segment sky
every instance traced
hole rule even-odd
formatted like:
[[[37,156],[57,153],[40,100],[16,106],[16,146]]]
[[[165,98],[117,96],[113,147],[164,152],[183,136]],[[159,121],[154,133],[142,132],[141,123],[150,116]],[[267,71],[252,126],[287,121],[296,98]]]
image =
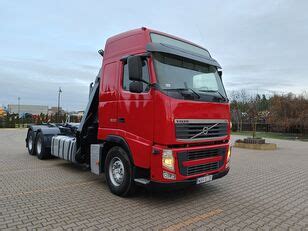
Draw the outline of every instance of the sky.
[[[102,61],[97,51],[103,48],[107,38],[122,32],[144,26],[180,37],[198,44],[208,49],[213,57],[220,63],[223,69],[223,81],[228,92],[243,89],[260,93],[283,93],[292,92],[299,94],[308,89],[308,0],[273,0],[269,1],[255,0],[212,1],[214,0],[186,1],[179,0],[175,1],[160,0],[150,1],[108,1],[96,0],[34,1],[0,0],[0,105],[17,104],[19,96],[21,104],[31,104],[57,106],[58,87],[62,87],[61,104],[65,110],[83,110],[87,103],[88,97],[88,85],[95,79]]]

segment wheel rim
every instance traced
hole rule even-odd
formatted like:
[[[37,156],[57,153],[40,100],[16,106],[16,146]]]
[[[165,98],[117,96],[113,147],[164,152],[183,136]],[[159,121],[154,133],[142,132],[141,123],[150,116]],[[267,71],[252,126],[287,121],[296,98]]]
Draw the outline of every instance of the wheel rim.
[[[28,146],[29,150],[32,150],[33,146],[33,143],[32,136],[29,136],[28,139]]]
[[[36,146],[37,152],[37,154],[40,154],[41,153],[42,145],[41,138],[38,138]]]
[[[124,173],[124,167],[123,163],[118,157],[114,157],[110,162],[109,167],[109,173],[110,179],[113,185],[118,186],[119,186],[123,183],[125,171]]]

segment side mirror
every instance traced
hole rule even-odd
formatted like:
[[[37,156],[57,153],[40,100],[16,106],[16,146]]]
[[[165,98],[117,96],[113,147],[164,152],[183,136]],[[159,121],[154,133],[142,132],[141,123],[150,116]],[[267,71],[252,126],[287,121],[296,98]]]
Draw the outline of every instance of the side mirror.
[[[135,93],[139,93],[143,92],[143,83],[139,81],[134,81],[130,83],[129,86],[129,91]]]
[[[218,71],[218,73],[221,79],[222,79],[222,71]]]
[[[140,56],[131,56],[127,58],[128,69],[129,75],[129,80],[134,81],[142,81],[142,60]]]

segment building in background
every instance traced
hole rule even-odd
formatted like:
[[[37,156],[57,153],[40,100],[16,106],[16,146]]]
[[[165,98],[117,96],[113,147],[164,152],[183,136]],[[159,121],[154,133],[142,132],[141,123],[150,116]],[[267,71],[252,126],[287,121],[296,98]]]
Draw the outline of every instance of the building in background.
[[[11,114],[24,114],[26,113],[34,115],[40,115],[41,113],[46,114],[48,113],[48,106],[42,105],[23,105],[13,104],[9,104],[8,107],[8,112]]]
[[[75,116],[81,119],[83,117],[84,113],[84,111],[73,111],[68,113],[72,116]]]
[[[50,116],[57,115],[58,111],[58,107],[52,107],[48,109],[48,115]],[[65,113],[65,111],[61,108],[63,107],[59,107],[59,115],[64,115]]]
[[[84,111],[78,111],[77,114],[78,117],[82,118],[84,114]]]
[[[7,114],[4,108],[0,107],[0,118],[5,117]]]

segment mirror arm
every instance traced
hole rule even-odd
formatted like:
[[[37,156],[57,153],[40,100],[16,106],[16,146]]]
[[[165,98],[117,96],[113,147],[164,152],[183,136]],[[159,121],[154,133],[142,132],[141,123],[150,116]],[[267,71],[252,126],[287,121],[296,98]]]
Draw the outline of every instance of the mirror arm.
[[[143,80],[139,80],[142,82],[146,84],[151,88],[158,89],[160,89],[160,86],[156,83],[151,83],[146,81],[142,79]]]
[[[138,56],[143,58],[147,58],[151,56],[151,53],[149,52],[147,52],[142,54],[136,55],[126,55],[121,58],[120,61],[125,62],[127,62],[128,57],[133,56]]]
[[[159,85],[160,84],[154,83],[149,83],[150,88],[156,89],[157,90],[161,89]]]
[[[140,82],[142,82],[148,85],[152,85],[151,84],[143,79],[141,79]]]
[[[219,70],[217,71],[220,78],[221,80],[222,78],[222,72],[223,71]]]

